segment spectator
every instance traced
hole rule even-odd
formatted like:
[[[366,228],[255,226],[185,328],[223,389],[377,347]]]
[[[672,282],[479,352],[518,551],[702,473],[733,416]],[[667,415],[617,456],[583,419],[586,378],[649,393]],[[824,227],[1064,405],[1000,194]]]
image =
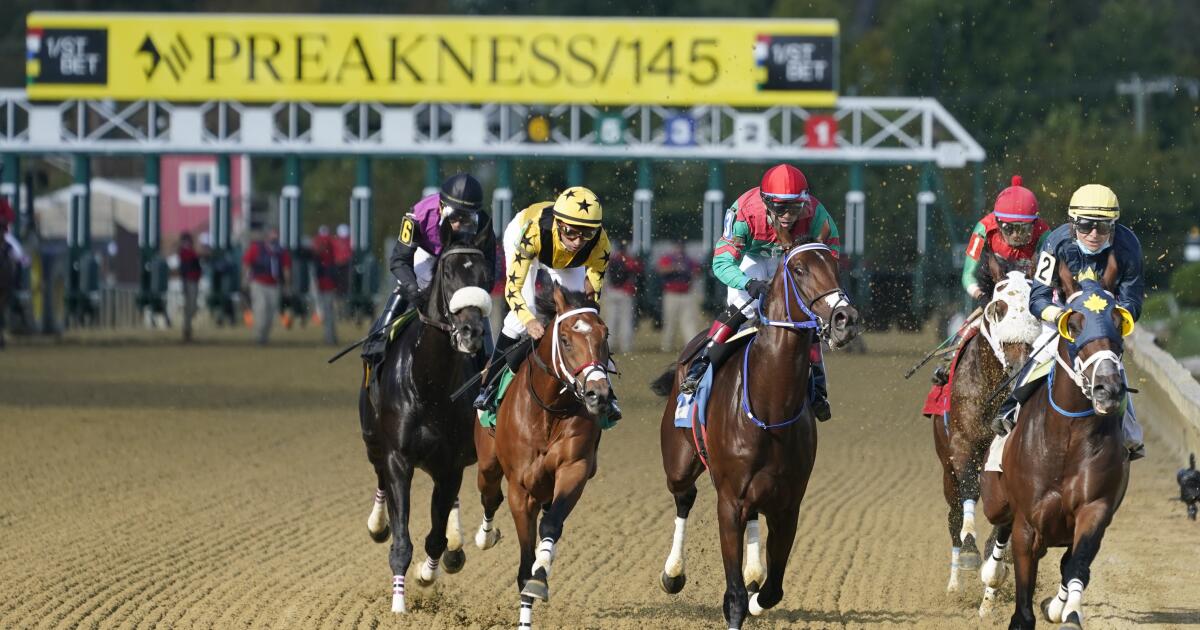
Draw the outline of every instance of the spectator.
[[[313,259],[316,281],[318,314],[322,322],[325,344],[337,345],[336,330],[336,320],[337,274],[335,242],[327,226],[322,225],[318,229],[318,234],[312,241]]]
[[[336,272],[335,281],[336,281],[338,294],[344,296],[349,292],[349,283],[352,260],[352,248],[350,236],[350,227],[345,223],[337,225],[336,236],[332,237],[333,257]]]
[[[699,265],[685,253],[684,243],[680,241],[672,244],[672,250],[658,260],[657,271],[662,281],[663,301],[663,331],[661,341],[662,352],[674,352],[687,343],[700,326],[699,307],[697,297],[692,291],[693,282],[699,270]],[[679,338],[677,347],[675,337]]]
[[[291,255],[280,246],[278,230],[270,229],[266,238],[251,242],[243,257],[244,285],[249,287],[253,314],[253,318],[257,343],[264,346],[267,342],[273,319],[278,315],[281,299],[281,288],[291,287]]]
[[[183,298],[183,342],[191,342],[193,338],[193,320],[198,309],[198,296],[199,284],[202,274],[202,268],[199,255],[194,245],[193,238],[190,233],[184,232],[180,236],[177,246],[177,252],[179,264],[178,271],[182,286]]]
[[[610,338],[613,342],[613,350],[621,354],[633,350],[633,337],[635,325],[635,301],[636,287],[639,275],[644,272],[644,265],[638,258],[627,251],[627,243],[623,240],[615,243],[605,278],[609,288],[602,292],[603,317],[609,328]]]

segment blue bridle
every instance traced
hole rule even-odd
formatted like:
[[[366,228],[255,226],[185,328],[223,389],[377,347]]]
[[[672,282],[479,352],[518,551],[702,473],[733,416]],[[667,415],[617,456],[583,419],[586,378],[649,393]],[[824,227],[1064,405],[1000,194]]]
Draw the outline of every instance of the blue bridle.
[[[810,243],[798,247],[789,252],[785,260],[781,263],[784,267],[785,305],[787,320],[772,320],[765,316],[762,304],[764,300],[759,300],[755,308],[761,325],[780,327],[798,332],[809,329],[817,330],[819,338],[828,334],[822,320],[805,302],[787,266],[792,257],[802,252],[818,250],[831,251],[829,247],[821,243]],[[741,408],[748,418],[761,429],[768,430],[786,427],[797,422],[803,417],[804,407],[791,419],[775,424],[770,424],[762,420],[753,413],[748,396],[749,375],[748,370],[748,360],[751,347],[758,337],[756,336],[747,344],[743,355]],[[793,319],[790,306],[794,299],[807,319],[798,322]],[[820,295],[818,299],[835,292],[842,292],[840,288]],[[844,297],[840,297],[840,301],[848,301]]]

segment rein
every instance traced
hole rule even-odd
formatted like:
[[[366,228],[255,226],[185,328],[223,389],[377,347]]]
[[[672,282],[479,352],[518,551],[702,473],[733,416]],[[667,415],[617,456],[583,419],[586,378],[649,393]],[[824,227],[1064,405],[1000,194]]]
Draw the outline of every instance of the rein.
[[[592,380],[606,379],[609,372],[607,365],[596,361],[591,361],[572,370],[566,363],[560,349],[559,332],[561,324],[567,318],[588,313],[599,315],[597,309],[588,307],[571,310],[556,316],[551,331],[551,364],[547,365],[536,350],[532,353],[527,375],[527,386],[536,403],[544,410],[555,415],[563,415],[573,410],[583,401],[585,384]],[[531,366],[534,362],[542,371],[553,378],[561,386],[557,393],[562,394],[570,391],[575,400],[569,406],[562,409],[554,409],[541,400],[533,387]],[[582,373],[583,379],[578,378]]]
[[[762,304],[764,300],[759,300],[756,308],[759,320],[762,325],[782,328],[787,331],[796,332],[813,329],[821,340],[828,340],[830,332],[830,325],[822,320],[803,299],[787,266],[794,255],[807,251],[830,251],[829,247],[821,243],[811,243],[797,247],[790,251],[783,262],[784,272],[786,320],[771,320],[764,313]],[[749,376],[748,361],[751,348],[758,337],[754,336],[744,350],[742,366],[742,378],[741,409],[754,424],[764,430],[783,428],[798,422],[803,416],[807,405],[803,405],[795,416],[785,421],[773,424],[767,423],[753,413],[748,394]],[[831,305],[831,311],[844,303],[849,305],[849,300],[839,286],[816,297],[813,302],[824,299]],[[792,316],[791,305],[793,297],[807,320],[795,321]]]

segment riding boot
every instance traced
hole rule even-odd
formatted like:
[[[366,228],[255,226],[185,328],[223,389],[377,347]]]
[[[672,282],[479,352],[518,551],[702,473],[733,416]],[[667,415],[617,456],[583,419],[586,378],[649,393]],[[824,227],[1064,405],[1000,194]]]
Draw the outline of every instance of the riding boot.
[[[372,325],[370,334],[362,346],[361,357],[369,363],[374,364],[381,360],[387,345],[389,323],[399,314],[404,313],[407,309],[407,301],[398,287],[391,295],[380,316]]]
[[[812,388],[811,408],[818,421],[825,422],[831,418],[831,408],[828,399],[827,383],[826,374],[823,363],[812,363],[810,366],[810,377]]]
[[[710,351],[714,345],[723,343],[736,333],[740,326],[747,321],[746,315],[734,305],[730,305],[717,317],[710,328],[708,335],[708,342],[693,359],[685,377],[680,385],[680,391],[685,394],[694,394],[705,372],[711,364]]]
[[[504,372],[504,365],[501,360],[506,350],[518,343],[518,340],[501,333],[497,339],[494,350],[487,366],[484,370],[484,381],[476,398],[473,403],[473,407],[479,411],[496,412],[496,404],[494,397],[495,391],[500,379],[500,375]]]
[[[1018,401],[1016,397],[1010,393],[1002,403],[991,423],[991,428],[998,436],[1005,436],[1015,426]]]

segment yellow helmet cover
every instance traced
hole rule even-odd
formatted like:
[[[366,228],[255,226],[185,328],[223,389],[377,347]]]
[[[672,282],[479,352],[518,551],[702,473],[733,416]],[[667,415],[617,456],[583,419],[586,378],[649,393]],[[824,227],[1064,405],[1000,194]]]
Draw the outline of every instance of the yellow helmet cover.
[[[582,227],[591,228],[600,227],[603,214],[602,207],[595,193],[586,187],[576,186],[567,189],[561,193],[554,203],[553,208],[553,213],[556,218],[566,223]]]

